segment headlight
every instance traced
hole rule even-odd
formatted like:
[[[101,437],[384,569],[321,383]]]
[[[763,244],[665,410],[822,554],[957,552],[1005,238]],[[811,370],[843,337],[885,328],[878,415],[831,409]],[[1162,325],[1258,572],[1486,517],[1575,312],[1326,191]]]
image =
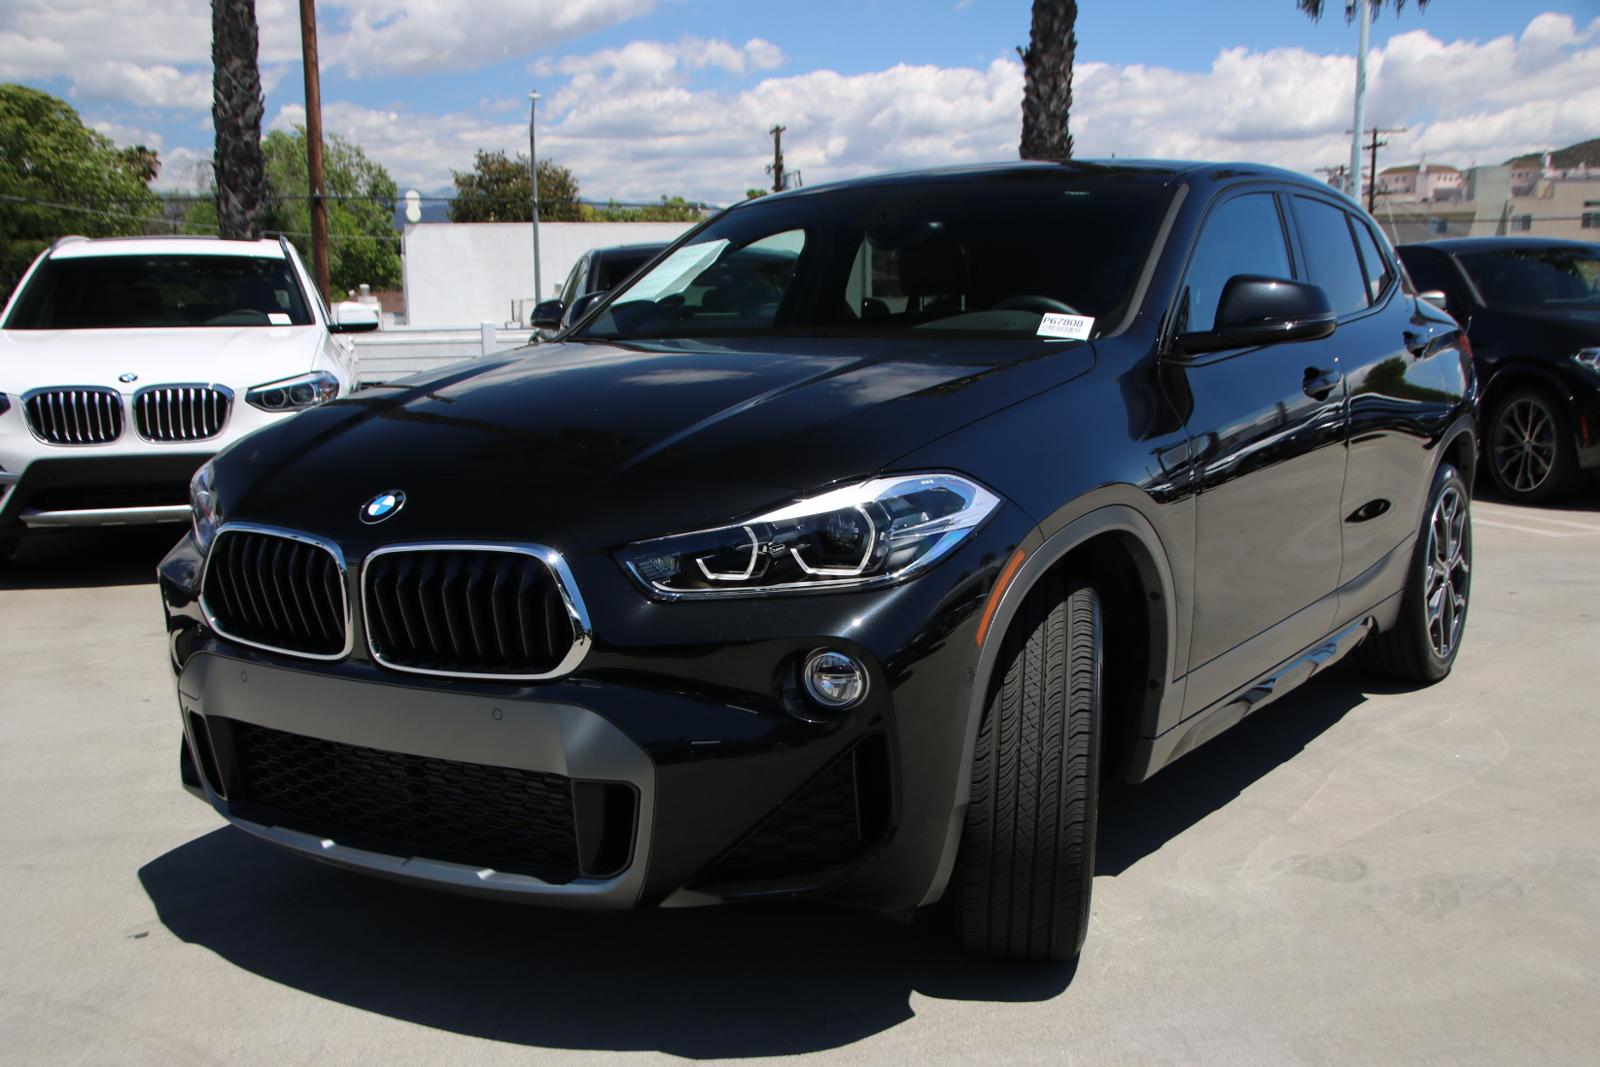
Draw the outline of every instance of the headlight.
[[[339,381],[333,374],[323,371],[314,371],[299,376],[253,387],[246,393],[246,400],[250,405],[269,412],[298,411],[325,403],[336,398],[339,391]]]
[[[1600,373],[1600,347],[1591,347],[1582,349],[1572,355],[1572,359],[1581,366],[1592,372]]]
[[[196,471],[190,482],[190,496],[195,540],[202,554],[208,552],[222,519],[216,488],[213,463],[208,461]]]
[[[952,474],[934,473],[880,478],[835,489],[727,527],[635,543],[618,553],[623,564],[650,592],[671,598],[746,596],[776,592],[849,588],[891,583],[907,577],[944,556],[976,529],[999,503],[999,498],[978,484]]]

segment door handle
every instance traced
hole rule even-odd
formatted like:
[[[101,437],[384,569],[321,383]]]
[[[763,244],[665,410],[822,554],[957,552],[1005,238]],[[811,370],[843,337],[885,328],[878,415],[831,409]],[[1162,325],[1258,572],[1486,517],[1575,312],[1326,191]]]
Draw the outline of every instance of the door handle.
[[[1406,349],[1416,358],[1424,358],[1433,338],[1432,332],[1420,332],[1408,330],[1403,332],[1403,339]]]
[[[1325,400],[1343,380],[1341,372],[1336,369],[1320,369],[1312,367],[1306,369],[1303,384],[1303,391],[1309,396],[1317,400]]]

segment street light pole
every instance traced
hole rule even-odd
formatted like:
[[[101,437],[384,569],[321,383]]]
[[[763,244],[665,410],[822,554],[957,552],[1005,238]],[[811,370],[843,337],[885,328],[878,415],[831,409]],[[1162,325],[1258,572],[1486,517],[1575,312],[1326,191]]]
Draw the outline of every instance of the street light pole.
[[[1367,57],[1369,46],[1371,12],[1369,0],[1355,0],[1358,9],[1359,41],[1356,62],[1356,73],[1353,129],[1348,173],[1349,195],[1359,203],[1361,198],[1361,156],[1363,131],[1365,127],[1364,102]]]
[[[529,130],[530,156],[529,167],[532,204],[532,238],[534,285],[534,301],[536,305],[543,297],[539,242],[539,194],[537,182],[536,124],[537,102],[540,98],[538,90],[529,93],[530,105],[530,126]]]

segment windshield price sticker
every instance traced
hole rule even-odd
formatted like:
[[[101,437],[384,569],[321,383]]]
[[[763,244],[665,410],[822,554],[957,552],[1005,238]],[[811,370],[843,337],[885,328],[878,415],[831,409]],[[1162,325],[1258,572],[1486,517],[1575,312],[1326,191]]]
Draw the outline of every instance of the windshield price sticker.
[[[1093,317],[1060,313],[1045,313],[1037,329],[1037,336],[1062,339],[1088,340],[1095,321]]]

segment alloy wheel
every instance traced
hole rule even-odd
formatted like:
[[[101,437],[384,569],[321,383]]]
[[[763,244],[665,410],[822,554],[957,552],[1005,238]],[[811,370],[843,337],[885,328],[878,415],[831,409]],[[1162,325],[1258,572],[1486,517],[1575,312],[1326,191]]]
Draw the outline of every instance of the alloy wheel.
[[[1468,507],[1464,497],[1454,485],[1447,485],[1436,502],[1430,519],[1425,590],[1429,641],[1435,654],[1442,660],[1449,659],[1459,640],[1465,620],[1470,576]]]
[[[1502,409],[1496,424],[1492,455],[1494,464],[1503,484],[1518,493],[1529,493],[1538,489],[1549,477],[1556,461],[1557,443],[1555,421],[1550,411],[1535,399],[1521,396]]]

